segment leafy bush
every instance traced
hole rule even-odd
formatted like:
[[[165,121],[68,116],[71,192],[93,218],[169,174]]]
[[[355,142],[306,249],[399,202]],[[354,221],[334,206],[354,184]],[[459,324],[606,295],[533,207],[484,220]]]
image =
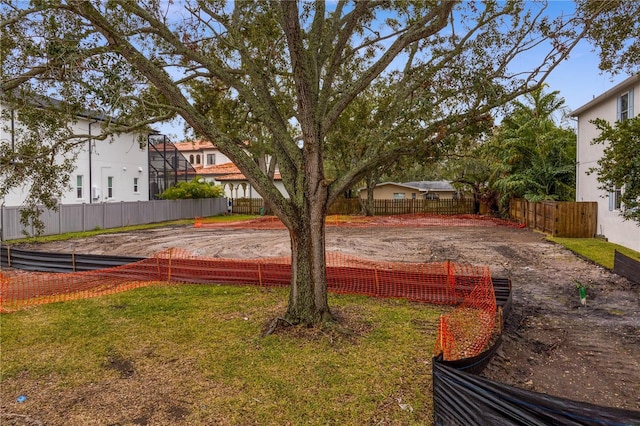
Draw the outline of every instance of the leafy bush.
[[[174,186],[167,189],[158,196],[162,199],[189,199],[212,198],[224,197],[224,190],[221,185],[216,185],[211,182],[204,182],[201,177],[197,177],[188,182],[179,182]]]

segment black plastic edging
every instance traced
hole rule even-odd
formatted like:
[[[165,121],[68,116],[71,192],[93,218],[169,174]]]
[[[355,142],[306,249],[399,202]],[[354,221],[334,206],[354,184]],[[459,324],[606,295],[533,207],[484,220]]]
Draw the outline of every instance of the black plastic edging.
[[[626,278],[632,282],[640,284],[640,262],[627,256],[616,250],[614,256],[614,263],[613,272],[621,276]]]
[[[96,255],[64,253],[52,253],[14,249],[4,245],[0,247],[0,267],[10,267],[23,270],[45,272],[77,272],[95,270],[115,267],[142,260],[145,258],[133,257]]]
[[[529,425],[533,426],[548,425],[615,426],[640,424],[640,412],[594,405],[521,389],[496,382],[444,365],[434,358],[433,367],[434,413],[435,425]]]

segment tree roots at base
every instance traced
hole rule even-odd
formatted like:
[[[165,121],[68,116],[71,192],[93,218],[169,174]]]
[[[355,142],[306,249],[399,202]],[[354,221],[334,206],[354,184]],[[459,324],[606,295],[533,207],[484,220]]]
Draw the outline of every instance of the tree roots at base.
[[[265,337],[278,332],[278,330],[284,330],[294,326],[297,329],[313,329],[321,334],[339,336],[350,338],[356,336],[358,333],[343,324],[345,319],[341,315],[335,316],[330,313],[324,314],[322,320],[316,323],[304,323],[288,319],[285,317],[277,317],[267,322],[260,337]]]

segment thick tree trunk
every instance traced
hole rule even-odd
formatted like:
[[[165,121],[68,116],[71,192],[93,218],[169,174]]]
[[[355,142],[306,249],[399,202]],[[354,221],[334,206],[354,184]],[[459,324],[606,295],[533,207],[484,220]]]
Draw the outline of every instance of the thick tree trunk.
[[[367,197],[365,203],[365,215],[368,216],[374,216],[374,196],[373,191],[372,189],[367,191]]]
[[[302,146],[300,156],[292,154],[291,158],[297,162],[295,176],[288,187],[296,189],[290,194],[293,210],[289,215],[288,226],[290,231],[292,254],[292,277],[288,310],[286,316],[287,321],[298,324],[318,324],[332,319],[327,300],[327,290],[325,248],[325,215],[328,205],[328,184],[324,177],[323,154],[324,137],[323,126],[326,111],[319,102],[320,82],[318,73],[320,69],[308,53],[315,49],[304,45],[313,41],[304,40],[299,18],[300,13],[297,2],[282,2],[282,23],[290,55],[292,74],[295,85],[297,104],[296,117],[300,125]],[[324,16],[324,9],[321,5],[317,12]]]
[[[369,176],[366,181],[367,195],[364,212],[366,216],[374,216],[374,190],[376,186],[377,182],[377,177]]]
[[[473,196],[473,210],[474,214],[480,214],[480,204],[481,194],[479,189],[474,187]]]
[[[325,226],[324,217],[326,208],[319,199],[306,204],[309,210],[290,232],[292,255],[292,278],[289,299],[289,304],[285,319],[291,323],[310,325],[332,321],[333,317],[328,306],[327,289],[325,247]]]

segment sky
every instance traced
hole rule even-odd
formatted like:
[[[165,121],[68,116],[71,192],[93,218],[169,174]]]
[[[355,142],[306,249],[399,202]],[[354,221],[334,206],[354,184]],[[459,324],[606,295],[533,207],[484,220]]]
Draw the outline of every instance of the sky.
[[[574,110],[582,106],[597,96],[603,93],[629,77],[626,73],[615,75],[601,72],[598,67],[599,61],[598,55],[589,43],[582,41],[572,52],[569,58],[559,65],[548,77],[547,82],[550,90],[558,90],[564,99],[569,110]]]
[[[569,111],[575,110],[629,77],[629,75],[623,73],[615,75],[607,72],[603,72],[598,68],[599,62],[599,57],[593,46],[586,40],[582,40],[571,52],[569,58],[552,71],[546,81],[549,90],[553,91],[558,90],[565,101]],[[574,13],[574,2],[570,0],[549,0],[549,10],[553,13]]]
[[[559,91],[559,95],[565,99],[565,104],[568,111],[576,110],[597,96],[605,92],[629,77],[629,75],[622,73],[615,75],[607,72],[603,72],[598,68],[599,57],[593,46],[587,40],[582,40],[574,49],[566,60],[553,70],[546,80],[548,85],[547,91]],[[177,142],[184,139],[183,124],[177,120],[171,123],[158,124],[154,126],[159,132],[164,133],[173,141]],[[551,14],[560,13],[568,14],[574,12],[574,2],[570,0],[549,0],[549,10]],[[540,61],[533,54],[531,58],[532,64]]]

